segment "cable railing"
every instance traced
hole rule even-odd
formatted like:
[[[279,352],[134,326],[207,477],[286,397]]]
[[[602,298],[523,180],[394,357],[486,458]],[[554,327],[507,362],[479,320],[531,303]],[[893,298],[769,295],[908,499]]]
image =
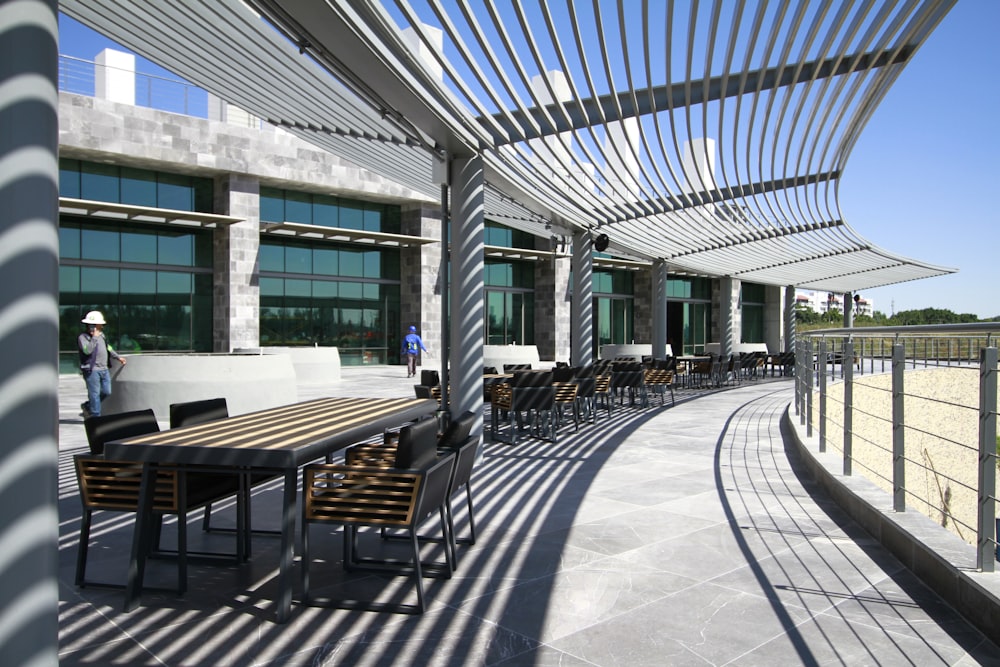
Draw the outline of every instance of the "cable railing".
[[[103,68],[106,76],[134,77],[134,104],[158,110],[201,118],[209,118],[209,97],[206,91],[182,80],[117,68],[65,55],[59,55],[59,91],[91,97],[98,97],[98,72]]]
[[[796,342],[796,412],[809,438],[818,430],[819,451],[839,451],[843,458],[843,475],[860,474],[891,495],[894,512],[919,511],[977,548],[977,567],[984,572],[993,572],[998,557],[996,481],[1000,443],[997,438],[997,342],[1000,337],[1000,323],[976,324],[836,329],[799,333]]]

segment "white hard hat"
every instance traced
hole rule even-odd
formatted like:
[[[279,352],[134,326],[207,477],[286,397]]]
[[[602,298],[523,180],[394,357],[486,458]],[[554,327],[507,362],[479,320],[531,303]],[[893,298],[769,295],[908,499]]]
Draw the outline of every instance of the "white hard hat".
[[[106,323],[103,314],[99,311],[89,311],[82,322],[86,324],[90,324],[105,325]]]

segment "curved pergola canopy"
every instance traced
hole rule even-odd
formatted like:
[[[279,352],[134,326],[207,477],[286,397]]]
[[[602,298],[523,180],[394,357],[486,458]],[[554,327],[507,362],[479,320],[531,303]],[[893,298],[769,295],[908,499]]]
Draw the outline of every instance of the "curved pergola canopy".
[[[954,272],[882,250],[861,237],[842,218],[837,199],[839,181],[859,134],[898,75],[956,0],[928,0],[907,3],[598,1],[594,2],[499,2],[264,0],[190,0],[167,3],[142,0],[60,0],[62,11],[218,96],[343,157],[436,200],[435,168],[453,157],[482,155],[486,168],[486,217],[540,236],[608,235],[611,253],[622,258],[665,262],[670,271],[837,292],[855,291]]]

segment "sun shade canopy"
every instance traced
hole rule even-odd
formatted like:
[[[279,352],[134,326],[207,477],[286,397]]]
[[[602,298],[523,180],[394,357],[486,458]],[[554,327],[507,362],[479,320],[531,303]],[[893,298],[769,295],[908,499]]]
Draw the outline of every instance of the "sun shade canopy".
[[[164,3],[141,0],[60,0],[64,12],[210,92],[321,147],[432,198],[440,196],[434,168],[452,157],[482,156],[486,169],[486,218],[559,242],[577,232],[608,235],[610,254],[624,260],[663,261],[671,271],[836,292],[854,291],[954,272],[874,247],[849,226],[838,208],[838,186],[849,155],[865,125],[907,63],[956,0],[899,3],[775,2],[513,2],[505,0],[385,2],[301,0],[190,0]]]

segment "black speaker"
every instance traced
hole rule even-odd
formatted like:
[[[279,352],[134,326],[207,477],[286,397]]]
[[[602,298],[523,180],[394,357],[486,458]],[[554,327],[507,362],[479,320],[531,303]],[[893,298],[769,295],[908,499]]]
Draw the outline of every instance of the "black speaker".
[[[608,248],[610,240],[608,236],[602,233],[594,239],[594,247],[596,251],[601,252],[605,251]]]

